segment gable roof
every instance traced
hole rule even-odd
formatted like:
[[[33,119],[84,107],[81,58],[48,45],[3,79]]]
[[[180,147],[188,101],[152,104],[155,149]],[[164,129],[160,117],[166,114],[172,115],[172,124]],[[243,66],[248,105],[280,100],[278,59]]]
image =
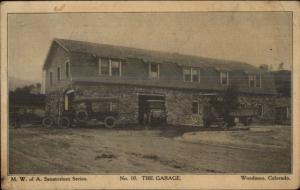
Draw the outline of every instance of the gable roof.
[[[101,57],[108,57],[120,59],[129,59],[127,58],[141,59],[146,62],[167,63],[174,63],[182,66],[203,67],[213,67],[220,70],[235,70],[254,71],[258,71],[258,68],[244,62],[233,61],[216,59],[202,57],[191,55],[185,55],[183,54],[166,52],[125,47],[123,46],[117,46],[104,44],[100,44],[87,42],[71,40],[63,39],[54,39],[52,46],[56,43],[64,49],[69,52],[76,52],[85,53]],[[47,66],[49,61],[48,62],[46,58],[43,68],[44,70]],[[50,51],[48,55],[49,57]]]

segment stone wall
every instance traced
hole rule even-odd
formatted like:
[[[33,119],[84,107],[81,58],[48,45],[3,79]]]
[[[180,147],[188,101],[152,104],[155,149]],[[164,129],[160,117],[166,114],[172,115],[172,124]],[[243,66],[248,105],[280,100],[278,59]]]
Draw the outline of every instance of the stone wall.
[[[99,85],[74,85],[75,95],[76,98],[99,97],[111,97],[119,99],[119,109],[120,115],[125,117],[131,123],[138,123],[138,94],[165,95],[166,104],[166,109],[168,113],[168,117],[167,120],[168,124],[193,125],[200,125],[202,121],[201,115],[192,115],[192,108],[193,96],[194,92],[190,91],[184,91],[168,89],[160,88],[146,88],[130,86],[120,85],[111,85],[103,84]],[[200,100],[202,98],[197,98]]]
[[[109,97],[119,99],[119,111],[121,116],[124,116],[129,123],[138,123],[138,98],[139,94],[161,95],[165,95],[165,103],[168,114],[167,121],[168,124],[179,125],[184,125],[203,126],[202,115],[203,117],[203,107],[209,103],[209,96],[195,91],[187,90],[180,90],[161,88],[148,88],[126,85],[96,84],[87,83],[83,84],[75,84],[49,92],[47,96],[47,102],[46,111],[53,114],[57,114],[59,110],[63,110],[64,100],[64,92],[68,89],[73,89],[75,93],[75,98]],[[239,101],[247,107],[256,107],[263,104],[264,110],[263,116],[259,117],[259,122],[267,122],[271,123],[275,121],[275,111],[281,101],[280,105],[290,105],[290,99],[273,96],[249,96],[244,95],[239,97]],[[192,114],[192,101],[199,101],[200,114]]]
[[[72,87],[71,83],[63,83],[65,84],[60,84],[60,86],[53,87],[50,91],[47,92],[46,97],[46,101],[45,110],[47,114],[53,115],[57,115],[63,111],[64,107],[64,94],[67,90],[72,89]]]
[[[275,123],[276,117],[275,119],[276,113],[276,108],[279,107],[286,107],[291,108],[291,100],[289,97],[275,96],[253,96],[247,95],[249,96],[240,96],[239,99],[240,103],[244,104],[247,107],[254,108],[259,106],[257,105],[262,105],[263,107],[263,114],[262,116],[258,116],[258,118],[260,122],[271,123]]]

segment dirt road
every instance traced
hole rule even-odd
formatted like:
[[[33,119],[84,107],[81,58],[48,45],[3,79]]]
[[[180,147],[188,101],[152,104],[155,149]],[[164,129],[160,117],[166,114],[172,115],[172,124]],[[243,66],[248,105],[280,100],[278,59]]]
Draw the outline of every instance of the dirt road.
[[[266,173],[286,173],[290,172],[290,144],[289,140],[290,130],[289,126],[277,127],[270,133],[266,132],[262,133],[254,133],[250,131],[243,131],[238,135],[234,134],[232,138],[240,138],[240,142],[250,140],[257,137],[269,139],[264,141],[269,144],[272,144],[272,139],[276,145],[281,140],[285,141],[285,145],[276,147],[251,145],[250,147],[222,144],[211,143],[211,141],[202,142],[201,140],[189,140],[185,140],[179,137],[168,135],[160,130],[124,130],[118,129],[112,130],[97,128],[53,129],[44,129],[40,127],[34,127],[14,129],[10,129],[10,134],[9,165],[11,174],[26,174],[30,173],[49,174],[102,173],[146,173],[150,172],[161,173],[253,173],[259,172]]]

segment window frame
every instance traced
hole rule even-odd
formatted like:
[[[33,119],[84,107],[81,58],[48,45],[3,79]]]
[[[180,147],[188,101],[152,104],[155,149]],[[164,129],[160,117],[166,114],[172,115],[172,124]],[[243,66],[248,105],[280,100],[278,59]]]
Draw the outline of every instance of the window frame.
[[[49,71],[49,84],[51,88],[53,85],[53,72],[51,71]]]
[[[160,64],[158,63],[149,63],[148,66],[149,64],[148,69],[148,74],[150,79],[155,79],[159,80],[160,76]],[[152,77],[151,72],[152,74],[151,67],[153,65],[157,65],[157,77]]]
[[[198,100],[193,100],[192,103],[192,114],[200,115],[201,114],[200,109],[200,104]],[[194,113],[194,103],[198,104],[197,105],[197,113]]]
[[[183,67],[182,71],[183,73],[183,81],[186,82],[191,82],[191,77],[192,79],[191,75],[192,77],[191,68],[189,67]],[[186,77],[185,70],[188,70],[189,72],[189,80],[186,80],[185,75]]]
[[[196,82],[200,83],[201,79],[200,80],[201,72],[200,68],[195,68],[191,67],[191,82]],[[198,81],[194,81],[193,78],[194,74],[193,76],[193,71],[197,71]]]
[[[98,61],[98,75],[105,76],[121,77],[122,75],[122,60],[113,59],[109,58],[108,61],[108,72],[109,70],[108,74],[103,74],[102,71],[102,59],[104,58],[99,58]],[[117,62],[118,62],[119,70],[119,75],[112,75],[112,61]]]
[[[248,86],[249,88],[253,88],[256,87],[256,81],[257,83],[256,78],[257,80],[256,76],[258,75],[252,74],[250,75],[248,75]],[[253,86],[251,85],[251,81],[253,81]]]
[[[196,82],[200,83],[201,79],[200,80],[201,76],[201,70],[200,68],[190,67],[183,67],[182,69],[183,77],[183,81],[186,82]],[[193,76],[193,71],[197,71],[198,81],[194,81],[193,78],[194,74]],[[190,74],[188,75],[190,75],[189,78],[191,79],[187,80],[186,79],[185,74],[185,70],[188,70]]]
[[[220,71],[220,84],[223,85],[227,85],[228,87],[229,83],[229,72],[227,71]],[[226,73],[226,83],[223,84],[222,75],[224,73]]]
[[[65,63],[65,70],[66,78],[70,78],[70,62],[68,59]]]
[[[262,85],[261,74],[260,72],[258,75],[255,75],[256,81],[255,87],[260,88],[261,88]],[[257,83],[257,81],[258,81],[258,82]],[[258,85],[257,86],[257,84],[258,84]]]
[[[119,60],[109,59],[110,72],[110,76],[122,76],[122,75],[121,72],[122,74],[122,70],[121,67],[122,69],[122,64],[121,60]],[[112,72],[112,68],[113,70],[112,64],[113,62],[117,62],[118,63],[118,67],[119,73],[118,75],[113,75]]]

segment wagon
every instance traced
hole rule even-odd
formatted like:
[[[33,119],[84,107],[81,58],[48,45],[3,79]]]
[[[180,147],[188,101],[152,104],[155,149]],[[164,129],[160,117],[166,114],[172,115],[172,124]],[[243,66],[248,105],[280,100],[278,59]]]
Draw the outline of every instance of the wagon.
[[[117,99],[111,98],[106,98],[100,97],[102,98],[81,98],[75,99],[70,107],[70,109],[62,111],[59,115],[50,115],[46,116],[43,120],[43,125],[46,127],[50,127],[56,125],[61,128],[66,128],[80,124],[86,124],[89,122],[104,124],[105,128],[113,128],[121,122],[120,115],[118,111],[118,107],[119,103]]]

